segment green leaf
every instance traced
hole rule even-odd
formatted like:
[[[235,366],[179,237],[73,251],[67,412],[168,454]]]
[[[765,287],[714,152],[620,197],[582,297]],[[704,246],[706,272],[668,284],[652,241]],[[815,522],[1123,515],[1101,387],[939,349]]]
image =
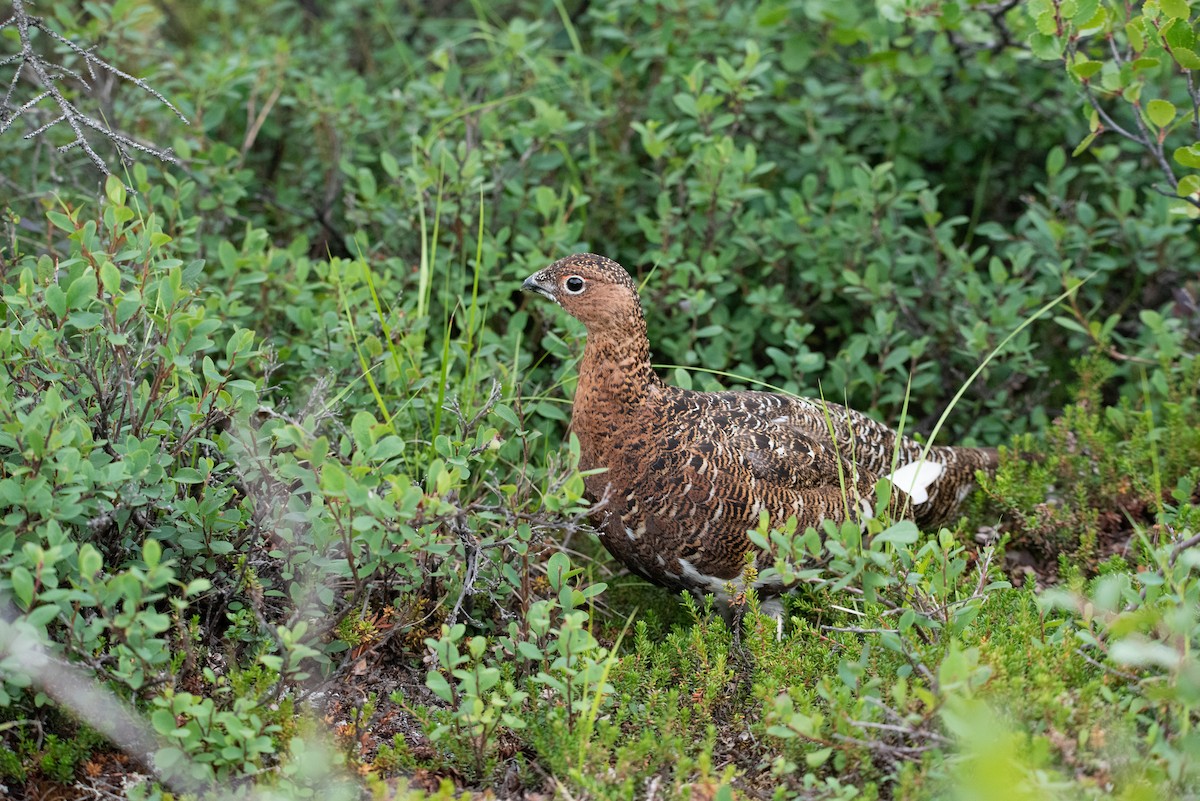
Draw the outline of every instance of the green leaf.
[[[97,294],[98,286],[95,272],[90,266],[71,283],[66,292],[66,304],[69,309],[76,309],[83,308],[93,300]]]
[[[1193,49],[1179,47],[1172,49],[1171,54],[1174,58],[1181,68],[1189,70],[1200,70],[1200,57]]]
[[[1072,318],[1060,315],[1055,315],[1052,320],[1062,327],[1089,336],[1089,332],[1082,325]]]
[[[1071,66],[1070,71],[1080,79],[1089,79],[1101,70],[1103,66],[1102,62],[1087,60],[1080,60]]]
[[[10,579],[14,593],[25,609],[28,609],[33,598],[34,582],[31,574],[27,568],[21,564],[13,568]]]
[[[1047,61],[1056,61],[1061,58],[1063,49],[1060,40],[1052,34],[1037,33],[1030,36],[1029,41],[1031,51],[1036,58]]]
[[[1174,151],[1173,156],[1176,162],[1185,167],[1192,168],[1200,168],[1200,142],[1192,145],[1178,148]]]
[[[124,297],[117,303],[116,319],[119,324],[125,323],[136,313],[142,308],[142,303],[140,295],[135,288],[126,293]]]
[[[373,199],[377,193],[377,185],[373,173],[369,170],[365,168],[358,168],[356,175],[360,196],[367,200]]]
[[[1104,7],[1097,7],[1094,13],[1087,19],[1078,19],[1076,23],[1077,27],[1083,30],[1092,31],[1099,31],[1107,28],[1109,21],[1109,13]]]
[[[517,643],[517,650],[521,656],[530,661],[538,661],[543,659],[544,655],[541,649],[534,643],[527,641],[521,641]]]
[[[788,19],[789,11],[787,4],[782,3],[774,6],[767,4],[763,4],[756,14],[756,23],[761,27],[768,28],[776,26]]]
[[[114,296],[118,294],[120,290],[121,276],[120,272],[116,266],[110,261],[104,261],[100,268],[100,278],[105,291]]]
[[[201,361],[202,373],[207,381],[214,385],[218,385],[222,383],[222,377],[217,369],[214,360],[206,354]]]
[[[1099,7],[1099,0],[1079,0],[1074,11],[1071,15],[1072,21],[1078,26],[1086,23],[1092,20],[1096,13]]]
[[[47,603],[36,607],[27,614],[24,619],[28,625],[39,628],[43,628],[58,616],[58,607],[54,604]]]
[[[782,739],[791,739],[797,737],[797,734],[785,726],[779,725],[773,725],[767,728],[767,734]]]
[[[570,565],[570,559],[565,553],[558,551],[551,556],[547,563],[546,575],[551,587],[556,591],[562,587],[564,579],[569,575]]]
[[[805,753],[805,761],[809,768],[815,768],[824,764],[832,754],[832,747],[828,747]]]
[[[548,220],[552,219],[555,215],[558,202],[558,197],[552,188],[544,186],[539,186],[534,191],[534,206],[542,217]]]
[[[58,284],[49,284],[44,291],[44,297],[47,305],[55,316],[60,318],[65,316],[67,304],[66,301],[66,295]]]
[[[1160,128],[1166,127],[1173,121],[1177,113],[1176,108],[1173,103],[1160,99],[1155,99],[1148,102],[1146,108],[1147,115],[1151,121]]]
[[[1128,23],[1125,27],[1125,32],[1131,47],[1135,53],[1140,53],[1145,50],[1145,40],[1141,25],[1142,18],[1138,16],[1137,21]]]
[[[872,538],[872,547],[877,543],[910,544],[916,542],[920,534],[914,522],[907,520],[903,520],[894,524],[884,531]]]
[[[452,702],[452,693],[451,688],[447,680],[440,672],[434,671],[430,671],[427,675],[425,683],[428,688],[436,695],[444,701],[448,703]]]
[[[238,258],[238,252],[231,242],[223,240],[218,244],[217,251],[218,261],[225,270],[232,270],[236,267],[236,263]]]
[[[1086,151],[1092,144],[1099,134],[1099,131],[1094,131],[1085,137],[1075,148],[1072,153],[1072,157],[1075,157]]]
[[[367,458],[373,461],[385,461],[396,457],[403,453],[405,447],[403,438],[393,435],[389,435],[381,439],[367,450]]]
[[[899,346],[886,357],[880,369],[884,372],[899,370],[906,372],[904,369],[911,359],[911,350],[905,346]]]
[[[677,108],[689,117],[698,118],[699,116],[696,100],[692,95],[685,93],[678,93],[673,97],[673,101]]]
[[[124,206],[126,199],[126,190],[124,184],[116,175],[109,175],[106,180],[105,192],[109,200],[116,206]]]
[[[1159,7],[1166,16],[1170,18],[1187,19],[1190,15],[1190,8],[1187,0],[1159,0]]]
[[[244,356],[245,354],[253,345],[255,335],[253,331],[243,328],[236,331],[230,338],[226,347],[226,357],[231,365],[239,354]]]
[[[598,582],[588,586],[581,590],[580,594],[584,600],[594,597],[604,592],[607,588],[607,584],[603,582]]]
[[[389,177],[394,179],[400,176],[400,167],[396,158],[389,152],[385,151],[380,154],[380,162],[383,169]]]
[[[1167,44],[1170,49],[1181,48],[1189,49],[1195,46],[1196,38],[1195,33],[1187,20],[1183,18],[1177,18],[1169,21],[1161,30],[1161,39]]]
[[[168,709],[158,709],[149,717],[154,728],[159,734],[167,736],[175,734],[177,729],[175,716]]]
[[[1186,176],[1180,180],[1177,189],[1177,194],[1181,197],[1186,197],[1200,192],[1200,175],[1192,174]]]
[[[520,429],[520,424],[519,418],[509,406],[502,404],[497,404],[491,411],[515,429]]]
[[[376,420],[371,413],[364,410],[356,413],[352,419],[351,424],[351,430],[356,446],[360,449],[364,450],[368,448],[373,444],[372,427],[376,424]]]
[[[103,314],[96,312],[89,312],[77,311],[72,313],[67,317],[67,322],[72,326],[80,330],[90,330],[99,326],[103,321]]]
[[[82,578],[89,581],[102,569],[103,563],[103,557],[95,547],[89,543],[85,543],[80,547],[79,554],[79,571]]]
[[[1059,146],[1054,146],[1047,155],[1046,164],[1046,169],[1048,177],[1054,177],[1060,174],[1066,163],[1066,157],[1063,148]]]
[[[188,583],[184,591],[185,596],[191,596],[206,592],[212,587],[212,582],[205,578],[196,578]]]
[[[161,546],[155,539],[147,538],[143,545],[143,560],[148,568],[152,570],[158,566],[161,560],[162,550]]]
[[[46,216],[54,226],[65,231],[74,231],[77,227],[74,221],[68,215],[55,211],[49,211]]]
[[[177,483],[186,484],[196,484],[203,483],[206,477],[205,473],[195,468],[187,467],[183,467],[176,470],[171,479]]]
[[[347,481],[347,476],[341,465],[335,462],[328,462],[322,465],[320,476],[321,477],[320,484],[323,489],[330,494],[341,495],[345,493]]]

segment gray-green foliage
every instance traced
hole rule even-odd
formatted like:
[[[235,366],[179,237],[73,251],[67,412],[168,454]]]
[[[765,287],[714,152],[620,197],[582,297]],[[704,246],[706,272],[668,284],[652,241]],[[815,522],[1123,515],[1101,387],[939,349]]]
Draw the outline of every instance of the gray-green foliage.
[[[1131,785],[1156,786],[1175,797],[1189,797],[1195,793],[1197,742],[1194,731],[1200,681],[1200,664],[1195,655],[1200,629],[1196,611],[1200,582],[1195,546],[1199,538],[1191,528],[1183,527],[1171,541],[1159,543],[1142,534],[1137,545],[1144,553],[1145,569],[1134,574],[1113,570],[1074,591],[1049,591],[1040,601],[1047,609],[1066,610],[1067,617],[1046,640],[1048,645],[1064,644],[1106,666],[1113,679],[1127,683],[1134,692],[1108,691],[1105,697],[1141,736],[1139,744],[1154,758],[1140,763],[1126,750],[1117,766]],[[1129,743],[1112,743],[1114,753]],[[1174,513],[1164,517],[1173,521]]]
[[[139,163],[97,197],[90,165],[77,150],[49,158],[32,139],[0,138],[2,314],[0,329],[0,581],[7,637],[84,666],[145,712],[159,776],[177,790],[256,778],[285,794],[309,792],[346,762],[368,774],[466,776],[469,784],[616,798],[644,795],[925,798],[987,776],[1019,776],[1027,793],[1194,792],[1194,560],[1176,546],[1196,531],[1196,237],[1177,197],[1161,196],[1159,152],[1173,154],[1180,196],[1192,189],[1188,4],[1038,3],[1005,7],[897,2],[521,2],[400,7],[371,1],[214,3],[39,4],[49,24],[153,82],[195,122],[184,128],[135,87],[117,85],[104,98],[116,120],[177,151],[186,169]],[[580,533],[582,481],[564,429],[581,329],[517,294],[520,280],[552,258],[586,248],[617,257],[642,279],[652,341],[673,382],[700,388],[756,382],[832,398],[927,433],[948,399],[1000,341],[1050,299],[1071,288],[1067,302],[1011,340],[951,413],[948,433],[1000,445],[1017,433],[1045,459],[1007,462],[971,514],[1006,535],[995,552],[978,549],[967,532],[918,532],[908,524],[803,532],[765,526],[754,536],[777,552],[777,570],[796,585],[789,640],[776,643],[772,623],[750,614],[738,641],[706,610],[608,578]],[[72,732],[39,708],[35,673],[8,649],[0,660],[5,780],[68,779],[85,755],[34,742],[32,726]],[[332,755],[295,701],[328,676],[339,688],[381,665],[398,671],[401,691],[328,711],[355,721]],[[987,555],[1008,548],[1063,562],[1058,605],[1009,587]],[[1107,113],[1151,134],[1122,140],[1076,114],[1090,89]],[[399,715],[410,729],[373,751],[369,732]],[[1139,533],[1118,561],[1106,550],[1127,519]]]
[[[530,330],[523,312],[506,297],[520,279],[551,257],[585,246],[611,254],[645,276],[656,355],[664,363],[733,371],[802,392],[829,385],[853,403],[897,418],[907,377],[913,373],[913,418],[923,421],[994,344],[1044,298],[1099,266],[1080,303],[1097,320],[1116,315],[1102,334],[1140,352],[1145,328],[1122,307],[1128,296],[1155,308],[1168,300],[1172,276],[1195,255],[1187,219],[1166,217],[1167,199],[1137,190],[1151,179],[1114,144],[1100,144],[1081,165],[1068,165],[1052,148],[1070,137],[1074,88],[1003,47],[961,60],[954,53],[993,46],[1003,30],[1033,30],[1022,8],[993,23],[980,11],[926,19],[849,4],[692,4],[676,7],[614,2],[597,5],[564,25],[552,4],[529,4],[503,16],[388,17],[376,5],[332,15],[310,33],[288,3],[266,4],[256,13],[278,21],[278,37],[243,36],[235,8],[212,4],[180,12],[192,38],[220,37],[220,57],[163,79],[201,124],[181,133],[178,149],[198,167],[174,192],[198,238],[225,283],[289,299],[262,321],[252,304],[236,303],[227,311],[291,349],[292,338],[332,324],[314,309],[331,277],[303,262],[304,244],[317,255],[366,255],[384,276],[383,301],[452,322],[459,336],[471,322],[454,310],[477,269],[492,308],[472,321],[494,331]],[[1067,368],[1056,355],[1082,346],[1091,337],[1045,323],[1014,342],[963,401],[953,427],[993,441],[1064,397],[1048,374]],[[263,249],[295,279],[285,288],[246,268]],[[306,237],[279,252],[262,231],[282,226]],[[345,372],[359,369],[350,353],[313,354]],[[470,266],[480,213],[485,218],[480,265]],[[305,48],[349,54],[343,59],[304,59]],[[1132,260],[1140,267],[1130,285],[1117,277]],[[1027,96],[1046,96],[1046,102],[1019,116]]]
[[[438,638],[424,641],[437,660],[437,668],[428,672],[425,684],[450,707],[445,721],[428,734],[433,742],[446,742],[452,747],[468,746],[477,780],[486,778],[485,768],[494,768],[493,753],[502,727],[514,732],[527,728],[520,712],[532,692],[542,692],[555,701],[542,710],[541,726],[553,726],[560,735],[573,735],[586,744],[597,713],[613,689],[604,681],[610,668],[609,653],[593,636],[587,611],[578,607],[605,590],[603,583],[577,588],[571,580],[582,571],[571,569],[569,558],[562,552],[552,555],[546,566],[551,597],[532,603],[522,620],[510,622],[505,633],[491,640],[483,636],[465,637],[465,625],[443,626]]]
[[[262,405],[265,375],[275,364],[254,332],[229,326],[208,299],[229,300],[199,286],[200,261],[184,262],[156,216],[128,197],[119,180],[110,177],[107,197],[95,220],[77,211],[49,213],[68,250],[60,259],[24,257],[3,296],[7,315],[0,339],[6,355],[0,425],[5,505],[0,590],[13,600],[18,618],[4,621],[3,699],[11,705],[37,677],[33,650],[80,660],[124,693],[146,696],[161,708],[151,721],[159,734],[178,743],[159,750],[156,764],[165,776],[213,782],[254,769],[286,748],[273,737],[283,730],[275,698],[302,683],[347,647],[329,633],[375,594],[400,610],[402,629],[418,629],[430,614],[428,592],[439,620],[460,613],[457,604],[481,589],[458,572],[465,562],[487,566],[480,581],[490,602],[507,602],[529,577],[511,566],[524,560],[546,520],[525,510],[532,501],[571,515],[583,489],[579,476],[558,466],[502,483],[493,468],[502,457],[502,440],[488,418],[520,431],[520,420],[495,391],[482,408],[464,410],[448,398],[446,431],[431,442],[414,441],[411,432],[361,409],[342,425],[316,386],[299,407]],[[236,663],[229,675],[204,665],[207,655],[222,652]],[[339,282],[366,280],[363,264],[346,262]],[[181,691],[179,683],[204,687],[207,697]]]
[[[29,258],[14,266],[13,281],[4,287],[5,323],[0,335],[6,366],[0,377],[0,446],[3,450],[3,584],[38,628],[52,627],[77,657],[90,658],[111,641],[112,657],[95,662],[105,673],[136,690],[169,664],[167,588],[181,581],[176,563],[188,564],[185,596],[201,592],[209,584],[195,569],[234,549],[228,535],[240,529],[230,464],[220,458],[221,423],[245,414],[257,395],[255,385],[230,374],[255,356],[252,332],[235,332],[219,352],[211,336],[222,324],[194,305],[184,281],[195,281],[199,265],[168,257],[161,251],[168,240],[153,215],[136,221],[119,181],[112,180],[104,214],[90,220],[51,211],[52,224],[66,237],[68,253],[63,259]],[[172,558],[162,559],[164,543]]]

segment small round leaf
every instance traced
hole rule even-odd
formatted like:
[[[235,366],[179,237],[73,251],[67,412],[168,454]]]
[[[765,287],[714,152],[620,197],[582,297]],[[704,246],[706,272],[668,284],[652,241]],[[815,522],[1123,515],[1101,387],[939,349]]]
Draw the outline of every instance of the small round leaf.
[[[1147,116],[1154,124],[1160,128],[1168,126],[1174,119],[1176,115],[1176,108],[1173,103],[1160,99],[1155,99],[1148,102],[1146,109]]]

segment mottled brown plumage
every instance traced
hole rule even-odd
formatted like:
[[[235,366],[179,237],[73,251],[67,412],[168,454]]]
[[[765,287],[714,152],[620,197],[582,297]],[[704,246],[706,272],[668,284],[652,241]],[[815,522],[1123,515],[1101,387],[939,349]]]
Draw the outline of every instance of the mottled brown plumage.
[[[774,525],[796,515],[801,527],[870,516],[876,482],[907,463],[922,479],[911,484],[912,495],[894,491],[892,515],[912,517],[925,529],[947,522],[971,487],[976,469],[995,470],[995,450],[936,446],[926,457],[940,468],[918,465],[924,446],[895,432],[865,415],[834,403],[763,392],[696,392],[666,385],[651,368],[649,343],[636,285],[622,266],[600,255],[580,254],[565,258],[529,277],[523,287],[547,296],[585,324],[588,334],[572,411],[571,429],[580,441],[581,469],[607,468],[584,479],[590,500],[606,499],[599,519],[600,538],[609,551],[632,571],[662,586],[723,595],[725,583],[742,573],[746,553],[754,549],[747,535],[765,509]],[[921,484],[934,475],[923,501]],[[897,486],[906,484],[897,470]],[[778,588],[764,584],[766,594]]]

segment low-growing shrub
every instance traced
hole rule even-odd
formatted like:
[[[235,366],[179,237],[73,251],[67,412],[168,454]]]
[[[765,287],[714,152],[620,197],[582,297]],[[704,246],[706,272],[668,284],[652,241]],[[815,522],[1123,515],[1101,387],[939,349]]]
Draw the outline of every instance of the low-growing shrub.
[[[86,152],[44,148],[56,117],[17,73],[0,139],[0,774],[11,792],[153,774],[129,795],[354,796],[462,796],[881,798],[977,797],[1002,786],[1019,797],[1194,796],[1193,533],[1197,528],[1197,310],[1192,9],[1185,2],[967,5],[896,2],[451,2],[401,9],[365,0],[86,4],[37,2],[45,24],[162,90],[194,124],[184,126],[136,82],[95,80],[68,46],[54,80],[72,99],[182,159],[180,170],[144,159],[98,189]],[[834,398],[928,437],[975,369],[938,439],[1014,446],[955,531],[919,532],[909,524],[754,532],[794,587],[783,641],[747,592],[743,620],[732,631],[701,601],[674,598],[615,570],[591,538],[567,420],[582,329],[517,292],[522,279],[553,258],[588,248],[618,258],[642,284],[656,360],[683,387],[761,386]],[[22,39],[10,22],[0,30],[0,72]]]

